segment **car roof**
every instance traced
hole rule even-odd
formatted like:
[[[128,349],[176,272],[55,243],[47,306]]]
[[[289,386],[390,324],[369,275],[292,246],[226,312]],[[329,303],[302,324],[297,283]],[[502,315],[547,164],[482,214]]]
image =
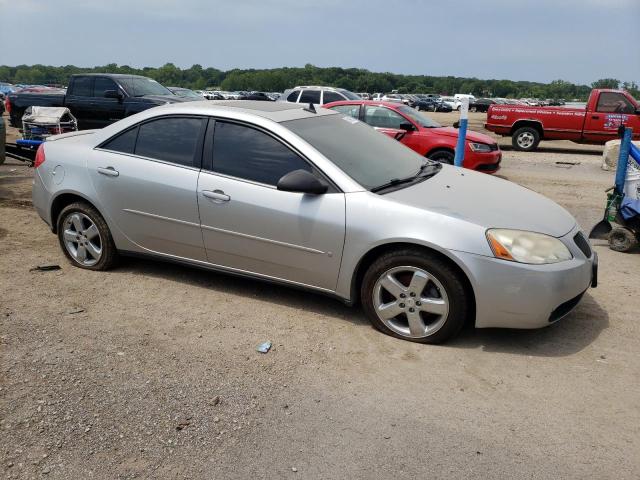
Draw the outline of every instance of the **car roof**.
[[[405,103],[384,101],[368,100],[345,100],[343,101],[338,101],[332,102],[325,104],[325,108],[328,104],[329,106],[348,105],[373,105],[389,107],[394,108],[405,106]]]
[[[204,100],[200,101],[187,102],[171,104],[156,108],[154,111],[160,111],[161,108],[163,113],[198,114],[215,115],[226,111],[241,112],[259,116],[279,123],[295,119],[308,118],[319,116],[337,114],[337,112],[325,109],[317,105],[314,106],[316,114],[308,110],[308,105],[304,103],[270,102],[250,100]]]

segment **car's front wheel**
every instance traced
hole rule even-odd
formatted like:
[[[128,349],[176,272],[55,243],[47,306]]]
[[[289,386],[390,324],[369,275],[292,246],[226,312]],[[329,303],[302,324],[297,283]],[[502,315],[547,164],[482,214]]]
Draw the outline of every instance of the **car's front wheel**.
[[[117,252],[107,224],[99,212],[92,206],[84,202],[78,202],[66,206],[59,214],[57,224],[57,231],[60,244],[64,253],[75,266],[92,270],[107,270],[115,263]]]
[[[469,297],[460,274],[449,264],[431,253],[415,249],[405,249],[384,254],[371,265],[365,274],[361,288],[361,299],[364,311],[374,327],[392,336],[410,341],[435,344],[444,342],[459,333],[467,318],[469,310]]]

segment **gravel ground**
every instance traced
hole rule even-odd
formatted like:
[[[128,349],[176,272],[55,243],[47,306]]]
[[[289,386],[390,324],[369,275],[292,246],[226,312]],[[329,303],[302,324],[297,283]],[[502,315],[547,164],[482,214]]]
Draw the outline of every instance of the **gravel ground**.
[[[126,259],[111,272],[92,272],[74,268],[65,260],[54,237],[29,205],[31,169],[10,160],[0,168],[0,291],[0,472],[7,478],[399,478],[502,478],[506,479],[597,478],[637,479],[640,475],[640,395],[638,254],[620,254],[596,244],[600,259],[600,287],[590,291],[571,316],[546,329],[534,331],[465,330],[460,338],[445,346],[423,346],[394,339],[371,329],[360,311],[318,295],[153,261]],[[566,146],[549,144],[549,151],[531,154],[505,152],[501,176],[545,194],[567,208],[587,230],[602,215],[605,188],[612,183],[612,173],[599,170],[600,158],[593,147],[571,147],[570,153],[554,153]],[[44,264],[60,264],[59,271],[29,272],[29,268]],[[256,353],[256,346],[267,339],[275,345],[268,354]],[[557,161],[578,163],[558,166]]]

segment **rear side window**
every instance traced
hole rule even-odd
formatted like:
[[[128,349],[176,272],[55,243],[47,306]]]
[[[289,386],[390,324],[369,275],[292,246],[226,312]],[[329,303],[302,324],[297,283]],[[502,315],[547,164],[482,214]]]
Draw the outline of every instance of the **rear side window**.
[[[264,184],[276,186],[281,177],[295,170],[301,169],[312,172],[311,166],[303,159],[282,143],[264,132],[246,126],[230,123],[216,121],[213,148],[213,172]]]
[[[323,103],[328,103],[337,101],[341,101],[345,100],[345,98],[339,94],[335,92],[331,91],[324,91],[324,94]]]
[[[286,101],[295,103],[300,93],[300,91],[299,90],[295,90],[289,94]]]
[[[197,118],[163,118],[145,123],[140,125],[134,154],[191,167],[194,166],[194,158],[200,142],[204,120]]]
[[[298,103],[309,103],[320,104],[320,90],[303,90]]]
[[[360,105],[337,105],[339,106],[330,107],[330,109],[334,110],[357,119],[359,116]]]
[[[97,77],[95,80],[93,97],[105,98],[104,97],[105,92],[109,90],[113,90],[118,91],[118,87],[114,81],[108,78],[102,77]]]
[[[133,154],[135,149],[136,140],[138,133],[138,127],[128,130],[112,139],[103,145],[101,148],[112,151],[130,154]]]
[[[94,77],[78,77],[74,79],[71,95],[88,97],[92,96],[93,87],[93,83]]]

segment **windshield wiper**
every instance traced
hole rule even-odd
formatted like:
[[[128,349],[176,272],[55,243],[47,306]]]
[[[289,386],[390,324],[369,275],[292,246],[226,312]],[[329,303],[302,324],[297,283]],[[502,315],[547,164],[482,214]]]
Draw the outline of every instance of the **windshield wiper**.
[[[386,183],[372,188],[371,191],[375,193],[400,184],[407,183],[411,182],[418,178],[425,179],[436,174],[443,166],[439,163],[424,162],[420,167],[418,171],[414,175],[401,179],[395,178]],[[427,167],[432,167],[428,169]]]

